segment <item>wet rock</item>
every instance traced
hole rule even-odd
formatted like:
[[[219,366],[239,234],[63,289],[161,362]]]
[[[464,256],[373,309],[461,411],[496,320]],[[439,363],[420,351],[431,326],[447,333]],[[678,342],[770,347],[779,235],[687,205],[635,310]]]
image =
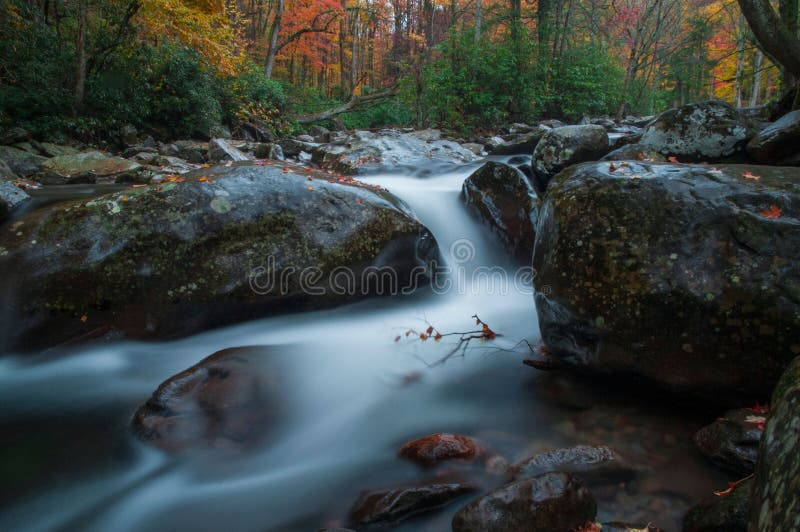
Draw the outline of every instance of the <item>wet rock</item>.
[[[481,156],[485,152],[485,148],[482,144],[474,143],[463,143],[462,146],[463,148],[468,150],[477,156]]]
[[[432,142],[441,140],[442,134],[440,130],[436,129],[428,129],[424,130],[414,131],[408,134],[424,142]]]
[[[303,142],[296,139],[286,139],[280,141],[278,144],[282,150],[285,157],[296,157],[303,152],[311,153],[317,146],[317,144]]]
[[[729,494],[721,496],[713,495],[705,499],[689,510],[684,519],[683,528],[684,532],[746,532],[747,530],[752,479],[748,479],[737,484]]]
[[[74,155],[80,152],[78,149],[70,146],[57,145],[45,142],[39,144],[41,154],[47,157],[57,157],[65,155]]]
[[[354,525],[385,524],[395,523],[422,513],[438,509],[448,505],[460,498],[477,490],[473,485],[458,483],[435,483],[427,485],[404,487],[389,490],[366,493],[356,502],[350,513],[351,520]]]
[[[718,101],[707,101],[687,105],[680,108],[666,111],[646,127],[639,144],[658,152],[667,157],[674,156],[684,162],[718,162],[743,151],[748,142],[755,134],[747,120],[737,109],[726,103]]]
[[[228,140],[232,139],[232,134],[230,130],[227,126],[218,124],[211,127],[209,131],[209,137],[213,139],[223,139]]]
[[[605,156],[602,160],[607,161],[636,161],[659,162],[667,162],[667,159],[659,153],[644,146],[639,144],[629,144],[613,151]]]
[[[383,130],[379,132],[358,131],[340,142],[314,147],[312,153],[314,162],[324,168],[337,172],[350,175],[389,168],[406,167],[425,167],[428,172],[435,165],[450,165],[473,161],[478,159],[472,152],[453,142],[440,140],[431,142],[420,140],[416,135],[392,130]]]
[[[661,529],[651,524],[634,524],[618,522],[609,522],[607,523],[602,523],[601,528],[601,532],[663,532]]]
[[[83,183],[94,183],[98,181],[144,183],[148,181],[150,177],[149,171],[137,163],[122,158],[108,156],[100,152],[95,151],[57,157],[47,160],[34,178],[42,184],[53,185]]]
[[[0,146],[0,160],[4,161],[11,170],[19,177],[29,177],[39,171],[42,166],[47,159],[44,157],[30,153],[20,149],[8,146]]]
[[[250,122],[244,122],[239,125],[239,131],[243,136],[243,138],[249,138],[256,142],[272,143],[275,139],[275,135],[269,125],[262,121],[258,120],[254,120]]]
[[[553,129],[564,127],[568,125],[557,119],[548,119],[540,122],[539,121],[539,125],[547,127]]]
[[[177,451],[192,447],[235,448],[259,443],[273,430],[280,416],[280,376],[270,350],[265,347],[230,348],[216,353],[162,383],[147,402],[138,409],[133,418],[132,425],[137,436],[148,443],[169,451]]]
[[[280,163],[270,165],[241,163],[201,170],[182,176],[185,182],[167,182],[56,205],[27,214],[15,232],[0,232],[0,246],[8,252],[0,260],[0,281],[15,283],[14,298],[4,302],[13,319],[14,345],[32,348],[58,344],[102,326],[112,326],[135,338],[161,338],[187,334],[276,313],[329,307],[379,294],[398,293],[427,283],[439,254],[435,238],[415,218],[406,205],[390,193],[350,181],[339,181],[327,174]],[[333,289],[331,271],[347,267],[350,275]],[[312,277],[300,273],[309,268],[318,268]]]
[[[515,137],[500,144],[491,146],[488,152],[492,155],[505,155],[528,154],[532,153],[542,138],[550,129],[542,127],[531,132],[515,136]]]
[[[32,136],[30,132],[20,127],[12,127],[0,131],[0,145],[11,145],[23,142],[27,142],[31,140]]]
[[[566,363],[585,370],[643,376],[674,390],[689,391],[723,400],[768,394],[786,366],[800,351],[800,328],[796,327],[800,304],[800,271],[795,267],[800,259],[800,169],[725,164],[720,167],[633,163],[612,172],[608,163],[584,164],[565,171],[550,187],[540,210],[534,254],[536,303],[543,338],[551,353]]]
[[[208,152],[208,143],[189,140],[178,140],[173,143],[178,153],[164,153],[167,155],[176,155],[192,164],[203,164],[206,160]]]
[[[309,134],[313,137],[315,142],[321,143],[330,142],[331,131],[325,127],[317,125],[314,125],[309,128]]]
[[[535,131],[537,127],[522,123],[516,123],[509,126],[508,131],[511,134],[517,135],[522,134],[531,133]]]
[[[465,460],[473,460],[479,452],[479,447],[476,441],[469,437],[457,434],[437,433],[407,443],[402,446],[398,455],[424,466],[431,466],[444,461],[456,459]]]
[[[798,357],[788,367],[775,388],[772,398],[770,413],[765,432],[760,443],[749,514],[749,530],[753,532],[760,531],[786,531],[800,528],[800,441],[800,357]]]
[[[27,193],[10,182],[0,178],[0,222],[3,222],[13,210],[23,203],[30,199],[30,197]]]
[[[0,159],[0,180],[9,181],[13,181],[19,178],[11,169],[8,165],[4,160]]]
[[[228,161],[239,162],[251,160],[252,158],[236,148],[229,142],[219,138],[215,138],[210,141],[208,145],[208,152],[207,159],[211,162],[221,162]]]
[[[153,147],[148,147],[137,145],[138,146],[133,146],[125,150],[122,154],[122,158],[132,159],[138,157],[140,157],[145,154],[149,154],[155,156],[159,153],[157,148]]]
[[[474,501],[459,511],[454,517],[452,523],[452,532],[536,532],[571,531],[594,520],[597,510],[594,498],[589,490],[578,480],[563,473],[547,473],[537,477],[512,483],[488,494]]]
[[[536,194],[529,182],[512,167],[499,163],[489,162],[480,168],[465,181],[462,193],[468,207],[475,212],[485,224],[489,226],[510,253],[516,258],[526,262],[530,261],[532,254],[538,205]]]
[[[258,159],[285,160],[283,150],[279,144],[269,143],[258,143],[254,148],[253,152],[255,157]]]
[[[629,464],[614,450],[606,446],[597,446],[579,445],[574,447],[557,449],[538,454],[515,465],[513,471],[515,480],[529,478],[550,472],[561,472],[577,476],[585,481],[592,481],[615,482],[635,477],[638,471]]]
[[[552,178],[567,167],[583,162],[601,159],[609,150],[609,141],[607,132],[603,127],[594,125],[568,126],[555,129],[545,134],[534,150],[532,163],[534,175],[534,183],[539,193],[544,192]]]
[[[693,439],[700,451],[718,465],[744,476],[750,474],[754,471],[758,450],[759,443],[763,433],[763,428],[766,422],[766,411],[745,408],[730,411],[710,425],[698,430]]]
[[[747,146],[747,152],[752,158],[761,163],[768,164],[791,165],[800,165],[800,109],[784,116],[773,124],[765,128],[750,141]]]

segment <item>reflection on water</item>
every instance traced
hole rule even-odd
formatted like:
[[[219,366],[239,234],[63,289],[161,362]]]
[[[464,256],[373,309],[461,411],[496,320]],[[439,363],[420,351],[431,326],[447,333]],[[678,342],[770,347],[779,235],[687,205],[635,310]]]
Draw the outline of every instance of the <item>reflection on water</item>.
[[[580,443],[613,445],[635,459],[647,472],[637,482],[596,488],[603,519],[651,521],[672,530],[691,501],[704,496],[725,482],[699,458],[688,439],[700,422],[685,412],[631,400],[622,386],[600,387],[596,383],[534,372],[520,363],[525,354],[518,341],[539,338],[531,294],[512,291],[502,295],[485,284],[472,287],[466,274],[464,289],[436,295],[425,289],[410,297],[374,300],[334,310],[270,318],[167,343],[117,343],[34,357],[0,358],[0,465],[4,481],[0,490],[0,530],[306,530],[346,524],[347,511],[362,490],[418,481],[429,475],[395,456],[398,448],[406,441],[437,431],[459,432],[476,437],[512,463],[545,448]],[[162,381],[221,348],[260,344],[275,346],[274,356],[281,357],[282,422],[269,444],[237,454],[211,455],[199,452],[172,458],[136,442],[127,430],[131,415]],[[434,176],[378,175],[365,180],[386,187],[406,201],[436,236],[446,258],[470,271],[485,265],[515,268],[461,205],[460,187],[475,165]],[[444,365],[431,367],[452,345],[393,338],[430,321],[443,331],[461,331],[473,327],[470,315],[477,314],[502,336],[492,343],[479,345]],[[458,504],[403,525],[405,530],[446,530]],[[475,246],[468,263],[448,256],[451,244],[466,239]],[[498,480],[481,473],[476,480],[487,487]]]

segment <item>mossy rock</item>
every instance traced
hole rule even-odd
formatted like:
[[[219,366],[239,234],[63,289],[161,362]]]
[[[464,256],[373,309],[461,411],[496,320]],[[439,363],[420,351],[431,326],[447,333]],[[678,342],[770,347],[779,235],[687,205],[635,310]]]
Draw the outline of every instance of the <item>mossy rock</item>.
[[[432,235],[397,198],[386,192],[322,173],[278,163],[267,166],[245,163],[202,170],[182,176],[186,181],[148,185],[94,198],[61,204],[28,214],[12,227],[0,232],[0,271],[12,297],[6,303],[14,348],[29,349],[53,345],[108,326],[138,338],[161,338],[187,334],[281,312],[328,307],[382,293],[394,293],[428,282],[439,249]],[[333,275],[336,268],[348,268],[338,282]],[[391,276],[383,278],[380,268],[391,268]]]
[[[618,163],[589,163],[568,169],[554,180],[540,210],[534,254],[536,301],[543,339],[552,353],[570,365],[590,371],[641,376],[675,390],[695,392],[738,403],[769,394],[784,369],[800,350],[800,169],[738,165],[702,166],[626,162]]]
[[[572,165],[584,162],[598,160],[610,151],[610,143],[606,129],[597,125],[578,125],[560,127],[546,133],[538,143],[533,153],[532,166],[535,186],[541,194],[545,191],[551,179],[566,168]]]
[[[535,234],[535,227],[538,205],[538,199],[532,187],[519,171],[504,164],[489,162],[476,171],[464,182],[462,195],[468,208],[476,213],[483,223],[487,225],[513,257],[528,263],[531,259]]]
[[[769,419],[760,445],[749,514],[749,528],[750,532],[800,530],[800,443],[800,358],[796,358],[780,379],[773,395]]]

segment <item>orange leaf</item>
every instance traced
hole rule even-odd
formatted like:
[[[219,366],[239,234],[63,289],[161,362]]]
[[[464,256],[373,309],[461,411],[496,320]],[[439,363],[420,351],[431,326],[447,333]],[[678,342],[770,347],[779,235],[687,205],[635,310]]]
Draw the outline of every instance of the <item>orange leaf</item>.
[[[782,215],[782,211],[779,207],[775,205],[771,205],[767,210],[761,212],[760,215],[765,218],[772,219],[779,219]]]
[[[669,157],[668,160],[670,162],[680,164],[680,162],[676,157],[672,156],[673,157]]]
[[[742,175],[743,178],[757,181],[761,179],[761,176],[756,175],[752,173],[749,171],[745,171]]]

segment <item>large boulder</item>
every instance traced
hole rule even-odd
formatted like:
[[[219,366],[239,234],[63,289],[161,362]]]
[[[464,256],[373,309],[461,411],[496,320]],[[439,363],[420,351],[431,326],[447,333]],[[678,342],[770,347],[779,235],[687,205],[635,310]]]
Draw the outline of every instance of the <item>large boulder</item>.
[[[788,363],[800,352],[800,268],[800,169],[735,165],[721,167],[634,163],[616,167],[607,162],[581,165],[566,171],[552,184],[540,210],[534,254],[536,302],[543,339],[550,352],[563,362],[586,370],[642,376],[672,389],[702,393],[723,400],[767,395]]]
[[[546,133],[534,150],[532,163],[535,186],[540,193],[544,192],[552,178],[567,167],[583,162],[597,160],[604,156],[610,149],[608,135],[604,127],[596,125],[584,125],[560,127]]]
[[[771,412],[759,450],[749,514],[749,532],[795,530],[800,529],[800,448],[800,358],[796,358],[789,366],[776,387],[772,397]]]
[[[21,348],[52,345],[102,327],[114,327],[133,337],[151,338],[181,335],[285,311],[328,307],[372,295],[405,293],[430,279],[432,263],[439,257],[437,242],[401,201],[387,192],[343,178],[280,163],[269,165],[243,163],[200,170],[169,181],[84,200],[60,204],[26,215],[13,231],[0,231],[0,247],[5,255],[0,263],[0,279],[13,285],[13,298],[4,302],[9,316],[15,316],[13,344]]]
[[[14,147],[6,146],[0,146],[0,160],[4,161],[14,174],[20,177],[29,177],[37,172],[47,160],[46,158]]]
[[[464,182],[462,193],[467,206],[477,214],[484,224],[488,225],[505,247],[514,257],[527,263],[531,259],[535,234],[535,228],[538,204],[538,199],[535,192],[527,180],[515,168],[499,163],[489,162],[474,173]]]
[[[147,402],[136,411],[132,421],[133,428],[138,437],[147,442],[168,451],[177,451],[192,447],[233,449],[261,443],[275,427],[280,418],[281,376],[272,352],[266,347],[230,348],[216,353],[162,383]]]
[[[590,491],[578,480],[563,473],[547,473],[537,477],[512,483],[488,494],[474,501],[459,511],[454,517],[452,523],[452,532],[537,532],[572,531],[594,520],[597,509],[595,500]]]
[[[672,109],[663,113],[647,126],[639,143],[667,157],[676,157],[683,162],[718,162],[742,152],[750,139],[754,136],[755,132],[746,118],[737,109],[726,103],[718,101],[707,101],[685,105],[677,109]]]
[[[573,447],[556,449],[540,453],[524,460],[513,467],[514,478],[518,480],[532,477],[549,472],[561,472],[574,475],[585,481],[602,482],[617,482],[635,477],[638,472],[618,452],[606,446],[577,445]]]
[[[43,184],[52,185],[83,183],[95,183],[99,181],[140,183],[146,182],[150,176],[149,171],[138,163],[123,158],[110,156],[100,152],[94,151],[67,155],[52,158],[43,163],[41,168],[35,176],[36,180]]]
[[[432,171],[432,166],[444,166],[469,162],[479,159],[476,155],[458,144],[450,141],[440,140],[427,141],[423,138],[432,138],[424,135],[422,140],[412,133],[402,133],[396,130],[383,130],[379,132],[358,131],[340,141],[315,147],[312,153],[314,162],[324,168],[349,175],[382,170],[402,166],[414,168],[425,167],[426,171]]]
[[[765,408],[743,408],[729,411],[722,417],[697,432],[694,436],[694,441],[699,450],[716,464],[743,476],[749,475],[754,471],[759,444],[767,417]]]
[[[750,497],[753,483],[751,478],[734,485],[729,492],[722,492],[718,495],[711,495],[689,510],[684,518],[683,525],[684,532],[747,532]]]
[[[229,141],[219,138],[213,138],[208,145],[208,154],[207,159],[213,163],[226,161],[241,162],[253,159],[232,145]]]
[[[750,156],[757,161],[766,164],[791,165],[800,165],[800,109],[787,114],[777,121],[764,129],[747,144],[747,151]]]
[[[23,190],[19,188],[12,183],[3,179],[0,179],[0,222],[3,222],[13,210],[23,203],[30,199],[30,196]]]

